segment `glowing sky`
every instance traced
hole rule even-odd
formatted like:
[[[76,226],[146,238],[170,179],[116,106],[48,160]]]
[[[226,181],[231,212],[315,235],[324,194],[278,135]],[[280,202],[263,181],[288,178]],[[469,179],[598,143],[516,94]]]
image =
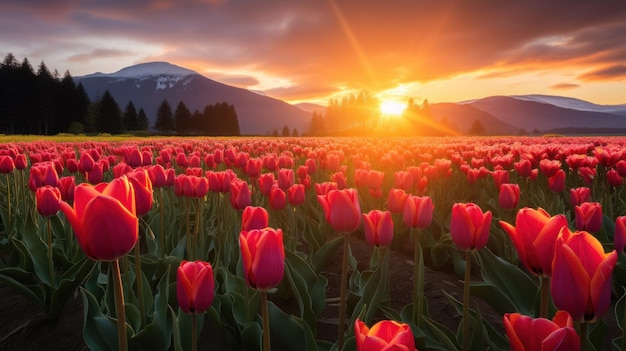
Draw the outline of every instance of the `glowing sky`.
[[[74,77],[95,72],[111,73],[133,64],[151,61],[165,61],[194,70],[220,82],[254,90],[262,90],[271,96],[291,102],[310,101],[326,104],[330,96],[366,90],[384,99],[390,97],[405,101],[409,97],[432,102],[459,101],[494,95],[541,94],[570,96],[601,104],[621,104],[626,102],[626,1],[551,1],[454,0],[294,0],[179,0],[139,1],[117,0],[1,0],[0,12],[0,55],[11,53],[20,61],[26,56],[34,68],[43,60],[50,70],[57,69],[61,74],[68,69]]]

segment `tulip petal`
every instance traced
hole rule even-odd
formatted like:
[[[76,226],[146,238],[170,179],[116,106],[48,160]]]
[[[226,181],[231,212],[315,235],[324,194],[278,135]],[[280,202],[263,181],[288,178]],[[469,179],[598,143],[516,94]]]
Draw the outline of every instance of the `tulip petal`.
[[[253,272],[257,290],[268,290],[278,285],[283,278],[284,272],[285,256],[283,246],[282,231],[279,229],[275,231],[263,231],[257,244],[257,251],[253,259],[251,270]]]
[[[589,288],[590,292],[590,297],[594,311],[594,317],[588,322],[593,322],[600,318],[609,310],[611,301],[611,293],[612,273],[618,258],[617,252],[614,250],[607,254],[601,264],[597,268],[591,280]]]
[[[552,275],[550,289],[553,300],[557,307],[570,313],[574,321],[579,322],[584,321],[584,315],[586,306],[589,299],[589,286],[590,278],[587,272],[581,263],[579,258],[575,252],[560,239],[555,246],[555,254],[552,269]]]

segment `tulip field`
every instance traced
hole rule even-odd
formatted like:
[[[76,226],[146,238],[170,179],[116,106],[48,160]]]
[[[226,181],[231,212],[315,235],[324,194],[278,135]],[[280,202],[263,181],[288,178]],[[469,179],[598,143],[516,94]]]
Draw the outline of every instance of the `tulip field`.
[[[81,305],[82,348],[93,350],[368,350],[626,350],[626,338],[622,338],[626,306],[626,147],[624,138],[609,137],[299,138],[116,138],[102,137],[27,139],[0,137],[0,288],[23,299],[53,324]],[[13,340],[33,326],[12,324],[7,301],[0,303],[0,350],[18,349]],[[27,336],[22,338],[22,349],[30,349]]]

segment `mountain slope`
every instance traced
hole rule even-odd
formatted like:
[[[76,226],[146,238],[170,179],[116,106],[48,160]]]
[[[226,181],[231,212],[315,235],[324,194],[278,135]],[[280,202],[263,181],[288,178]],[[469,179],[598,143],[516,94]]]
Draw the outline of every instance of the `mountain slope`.
[[[490,135],[513,135],[519,133],[519,128],[515,127],[510,124],[504,122],[490,114],[475,107],[467,104],[445,103],[438,103],[430,105],[430,110],[432,115],[435,120],[442,122],[452,129],[461,134],[467,134],[475,120],[479,120],[485,128],[485,134]]]
[[[274,129],[281,131],[286,124],[291,130],[296,129],[301,133],[307,130],[310,119],[309,113],[283,101],[217,82],[207,78],[193,71],[164,62],[153,62],[127,67],[111,74],[96,73],[80,77],[75,77],[76,81],[82,83],[92,101],[100,98],[107,89],[123,109],[130,100],[138,110],[142,106],[152,126],[156,118],[156,111],[163,100],[167,100],[174,111],[179,102],[183,101],[190,111],[199,110],[201,113],[206,105],[225,102],[235,106],[242,135],[262,135],[270,133]]]
[[[537,130],[545,133],[555,129],[569,128],[584,129],[595,129],[600,128],[604,129],[619,128],[623,128],[626,124],[626,116],[622,116],[604,112],[584,111],[564,108],[550,104],[533,101],[524,100],[513,97],[503,96],[493,96],[468,103],[470,105],[489,114],[506,123],[529,132]]]

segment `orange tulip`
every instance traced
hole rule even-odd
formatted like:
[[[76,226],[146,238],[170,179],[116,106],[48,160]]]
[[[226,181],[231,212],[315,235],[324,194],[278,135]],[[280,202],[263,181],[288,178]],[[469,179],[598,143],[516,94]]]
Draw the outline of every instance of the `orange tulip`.
[[[189,261],[183,260],[180,264],[177,270],[177,296],[178,304],[182,311],[188,314],[200,314],[206,311],[210,306],[214,297],[214,276],[212,267],[210,263],[201,261]]]
[[[239,238],[244,276],[246,283],[252,288],[262,291],[267,291],[277,286],[281,281],[284,274],[285,256],[283,242],[283,234],[281,229],[264,228],[241,232]]]
[[[573,327],[573,321],[571,316],[565,311],[557,311],[553,319],[549,320],[544,318],[534,318],[516,313],[509,313],[505,314],[503,319],[505,331],[510,343],[510,347],[512,351],[559,351],[580,350],[580,339]]]
[[[552,265],[552,275],[550,289],[555,306],[570,313],[575,322],[593,322],[601,318],[610,309],[611,295],[612,272],[617,260],[618,253],[614,250],[609,253],[605,253],[602,244],[592,235],[584,231],[570,233],[568,228],[564,227],[556,242],[554,258]],[[566,231],[570,235],[565,235]]]
[[[331,190],[325,195],[317,195],[318,201],[323,208],[326,220],[336,231],[343,233],[349,233],[354,231],[359,227],[361,216],[360,206],[357,189],[344,189],[342,190]]]
[[[107,261],[114,261],[128,253],[134,246],[138,238],[138,219],[136,214],[134,190],[126,175],[107,183],[102,183],[102,186],[95,187],[85,183],[76,186],[74,194],[74,202],[72,207],[64,201],[60,202],[60,208],[68,219],[75,233],[78,242],[85,255],[94,260]]]
[[[462,250],[478,250],[485,246],[488,240],[492,215],[490,211],[483,213],[482,209],[477,205],[472,203],[455,203],[452,208],[450,231],[452,239],[458,248]]]
[[[411,329],[408,325],[391,320],[383,320],[368,328],[365,323],[358,319],[356,319],[354,327],[357,351],[416,351],[414,338]]]
[[[543,209],[521,208],[517,214],[515,227],[508,223],[503,221],[498,222],[501,226],[510,237],[517,251],[519,259],[528,271],[538,276],[550,277],[552,274],[552,263],[554,255],[554,245],[562,227],[567,227],[568,223],[566,217],[561,214],[552,217]]]
[[[393,238],[394,226],[391,215],[392,214],[388,211],[373,210],[366,214],[363,214],[364,226],[364,233],[366,241],[373,246],[386,246],[390,244]]]

